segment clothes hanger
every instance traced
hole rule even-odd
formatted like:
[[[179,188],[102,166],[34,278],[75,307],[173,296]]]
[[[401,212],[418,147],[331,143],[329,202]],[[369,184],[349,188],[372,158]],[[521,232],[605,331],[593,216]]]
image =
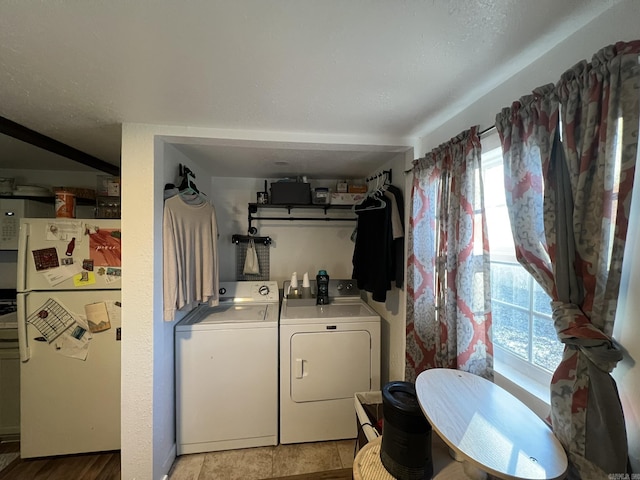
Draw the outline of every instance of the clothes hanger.
[[[193,180],[195,176],[187,166],[183,167],[182,166],[183,172],[182,182],[178,188],[180,196],[188,203],[196,205],[204,203],[206,200],[206,195],[198,189]]]
[[[351,210],[355,213],[359,212],[377,210],[386,208],[387,205],[379,190],[380,176],[375,178],[375,183],[373,189],[370,185],[365,200],[359,204],[354,204]],[[374,205],[366,206],[360,208],[367,199],[372,199],[378,203]]]

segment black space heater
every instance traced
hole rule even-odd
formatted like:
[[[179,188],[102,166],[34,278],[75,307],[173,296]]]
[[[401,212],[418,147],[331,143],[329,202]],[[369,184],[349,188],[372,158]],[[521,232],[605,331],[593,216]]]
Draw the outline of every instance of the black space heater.
[[[382,463],[386,470],[398,480],[422,480],[431,479],[433,474],[433,467],[431,445],[431,427],[421,410],[418,401],[414,383],[396,381],[387,383],[382,390],[384,423],[380,455]]]

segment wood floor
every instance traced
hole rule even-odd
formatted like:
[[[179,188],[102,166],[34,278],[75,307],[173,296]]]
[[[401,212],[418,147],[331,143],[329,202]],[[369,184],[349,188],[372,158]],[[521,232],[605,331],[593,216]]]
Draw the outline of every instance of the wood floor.
[[[120,480],[120,451],[95,454],[84,454],[59,457],[52,457],[24,460],[17,458],[0,472],[0,480],[69,480],[73,479],[92,480]],[[0,454],[7,453],[19,452],[19,442],[0,443]]]

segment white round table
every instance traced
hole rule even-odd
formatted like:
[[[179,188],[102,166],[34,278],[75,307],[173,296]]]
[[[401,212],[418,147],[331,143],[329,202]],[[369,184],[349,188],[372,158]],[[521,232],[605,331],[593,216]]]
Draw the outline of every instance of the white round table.
[[[549,427],[534,413],[520,401],[500,387],[481,377],[462,371],[450,369],[430,369],[421,373],[416,380],[416,393],[422,410],[432,427],[457,456],[485,472],[501,479],[535,480],[564,478],[567,468],[567,458],[563,448]]]

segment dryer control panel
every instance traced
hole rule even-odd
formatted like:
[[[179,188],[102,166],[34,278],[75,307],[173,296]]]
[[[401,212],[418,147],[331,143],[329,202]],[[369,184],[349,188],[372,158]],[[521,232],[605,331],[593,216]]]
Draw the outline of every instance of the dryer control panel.
[[[330,279],[329,284],[329,293],[330,297],[336,298],[345,297],[356,297],[360,298],[360,291],[356,284],[356,280],[352,279]]]

